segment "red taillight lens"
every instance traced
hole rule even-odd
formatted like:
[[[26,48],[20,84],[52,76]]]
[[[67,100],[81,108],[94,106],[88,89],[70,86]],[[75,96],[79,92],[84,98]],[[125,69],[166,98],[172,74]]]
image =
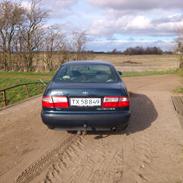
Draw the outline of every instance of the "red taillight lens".
[[[67,97],[63,96],[54,96],[52,97],[55,107],[58,108],[68,108],[69,107]]]
[[[63,96],[44,96],[42,100],[42,107],[47,108],[68,108],[69,106],[68,102],[67,97]]]
[[[110,96],[106,96],[108,97],[104,97],[102,107],[105,108],[114,108],[118,107],[118,101],[119,101],[118,97]]]
[[[42,107],[47,108],[54,108],[54,104],[51,96],[44,96],[42,99]]]
[[[102,107],[105,108],[112,108],[125,107],[129,107],[129,102],[128,97],[118,96],[106,96],[105,98],[104,96]]]
[[[119,101],[118,106],[121,107],[129,107],[130,104],[129,101],[128,97],[119,97]]]

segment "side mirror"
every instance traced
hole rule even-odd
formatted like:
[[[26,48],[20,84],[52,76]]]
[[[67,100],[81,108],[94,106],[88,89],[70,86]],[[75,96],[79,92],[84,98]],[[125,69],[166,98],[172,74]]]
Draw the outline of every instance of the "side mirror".
[[[118,71],[119,75],[122,76],[123,75],[121,71]]]

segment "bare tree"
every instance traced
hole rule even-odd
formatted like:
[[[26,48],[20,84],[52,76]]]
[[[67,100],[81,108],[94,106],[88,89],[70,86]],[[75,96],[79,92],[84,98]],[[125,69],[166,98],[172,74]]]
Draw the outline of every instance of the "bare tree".
[[[59,57],[61,57],[59,53],[63,53],[61,52],[65,50],[65,36],[64,34],[60,32],[59,28],[56,26],[52,26],[48,27],[45,34],[43,46],[44,54],[44,63],[45,63],[48,70],[51,71],[54,69],[55,65],[56,64],[53,64],[54,57],[56,54],[57,53]]]
[[[2,61],[4,66],[4,70],[8,70],[8,64],[11,60],[11,54],[14,50],[13,49],[12,42],[13,44],[13,39],[16,33],[19,29],[20,25],[22,24],[23,20],[24,9],[22,8],[20,4],[14,3],[10,1],[4,0],[4,1],[0,3],[0,48],[2,52],[2,54],[1,61]]]
[[[23,49],[22,53],[24,54],[24,59],[26,66],[26,70],[28,71],[32,71],[33,69],[33,61],[35,56],[35,52],[40,50],[41,44],[42,44],[44,31],[43,30],[43,23],[45,19],[47,16],[47,11],[44,10],[40,8],[40,1],[38,0],[32,0],[31,4],[30,9],[27,9],[25,15],[25,21],[21,28],[21,38],[20,38],[22,42],[21,44]]]
[[[183,29],[181,30],[180,28],[179,30],[178,33],[179,31],[178,38],[176,40],[177,45],[176,52],[179,56],[179,59],[180,63],[179,64],[179,68],[183,68]]]
[[[46,66],[46,70],[52,71],[58,65],[56,64],[61,64],[68,60],[73,59],[77,60],[82,59],[86,59],[88,56],[88,52],[85,52],[85,47],[88,40],[85,32],[75,32],[68,38],[60,31],[59,27],[51,26],[47,28],[44,23],[45,19],[47,18],[48,12],[41,8],[41,0],[31,0],[30,6],[26,8],[21,5],[21,3],[16,3],[9,0],[3,0],[0,4],[0,63],[1,61],[0,69],[9,70],[33,71],[40,68],[39,66],[42,66],[40,61],[42,60]]]
[[[72,37],[72,49],[75,54],[76,54],[75,59],[75,60],[79,60],[85,58],[86,54],[84,54],[85,48],[87,41],[87,39],[86,32],[82,31],[83,32],[73,32]]]

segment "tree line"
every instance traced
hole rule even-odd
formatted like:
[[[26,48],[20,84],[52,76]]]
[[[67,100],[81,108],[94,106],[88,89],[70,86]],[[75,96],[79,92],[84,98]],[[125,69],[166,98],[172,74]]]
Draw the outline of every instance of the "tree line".
[[[143,48],[145,47],[136,46],[138,47],[130,47],[123,51],[122,53],[126,55],[142,55],[146,54],[148,55],[153,54],[160,55],[164,53],[162,49],[158,47],[149,47]],[[114,49],[113,52],[118,52],[118,51]]]
[[[64,33],[60,32],[60,27],[56,25],[47,26],[45,23],[49,15],[48,10],[44,10],[41,6],[40,0],[31,0],[30,7],[24,7],[21,3],[13,2],[9,0],[3,0],[0,4],[0,70],[11,71],[9,70],[20,71],[36,71],[40,67],[45,67],[40,70],[47,70],[52,71],[56,66],[55,62],[59,65],[64,62],[72,58],[73,59],[77,60],[81,58],[85,58],[87,56],[83,52],[87,39],[85,32],[73,32],[69,37]],[[75,54],[70,54],[72,52]]]
[[[153,54],[154,55],[169,54],[173,54],[175,52],[171,51],[164,51],[160,48],[155,46],[153,47],[145,47],[137,46],[135,47],[131,47],[127,48],[123,51],[116,49],[116,48],[111,51],[96,51],[98,52],[94,51],[90,50],[91,51],[87,51],[88,53],[99,54],[115,54],[132,55],[149,55]]]

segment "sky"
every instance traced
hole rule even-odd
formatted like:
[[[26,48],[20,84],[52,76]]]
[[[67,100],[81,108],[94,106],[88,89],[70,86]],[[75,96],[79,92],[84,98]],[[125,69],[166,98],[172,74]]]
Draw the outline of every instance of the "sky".
[[[180,31],[183,26],[183,0],[42,0],[42,5],[44,8],[49,10],[49,17],[46,23],[49,25],[58,24],[62,32],[67,32],[68,34],[75,31],[85,31],[88,37],[88,41],[86,47],[87,50],[102,51],[110,51],[116,49],[122,51],[129,47],[141,46],[145,47],[150,46],[157,46],[167,51],[175,49],[175,40]],[[23,0],[23,5],[26,6],[31,2],[28,0]]]

